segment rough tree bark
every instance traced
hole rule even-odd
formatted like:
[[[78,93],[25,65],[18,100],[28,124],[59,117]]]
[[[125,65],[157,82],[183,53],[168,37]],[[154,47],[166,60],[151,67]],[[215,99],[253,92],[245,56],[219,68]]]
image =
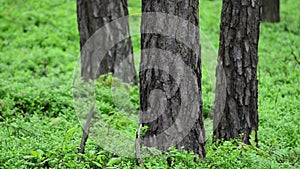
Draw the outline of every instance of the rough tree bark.
[[[260,13],[260,0],[223,0],[220,36],[220,43],[217,69],[216,90],[214,112],[214,122],[213,141],[220,139],[228,140],[242,135],[242,141],[245,143],[250,144],[250,137],[252,131],[255,131],[255,140],[257,143],[258,117],[258,109],[257,105],[258,93],[257,68],[258,60],[258,51],[259,31],[260,21],[259,17]]]
[[[262,0],[262,17],[261,15],[262,21],[269,22],[280,22],[280,0]]]
[[[143,145],[165,151],[172,146],[179,148],[183,147],[187,150],[192,151],[201,157],[205,157],[205,132],[203,122],[201,88],[201,64],[199,23],[198,0],[151,1],[147,0],[142,0],[142,11],[143,11],[141,32],[142,34],[141,41],[142,55],[140,67],[140,122],[142,126],[148,126],[147,130],[145,134],[141,139]]]
[[[82,49],[87,41],[98,29],[103,28],[104,25],[109,23],[124,16],[128,16],[127,0],[77,0],[77,9],[78,27],[80,35],[80,49]],[[85,80],[98,78],[99,76],[110,72],[122,74],[121,72],[123,71],[123,75],[121,80],[125,82],[129,82],[133,79],[131,78],[136,76],[136,72],[134,67],[133,54],[133,50],[131,41],[130,37],[125,39],[118,43],[116,43],[114,47],[109,50],[99,65],[96,64],[97,58],[94,58],[90,55],[83,55],[82,53],[81,62],[82,66],[81,70],[82,76]],[[129,26],[128,22],[124,24],[124,22],[116,23],[116,26],[108,28],[105,28],[107,37],[97,37],[99,41],[105,41],[113,39],[125,34],[129,34]],[[126,60],[126,70],[119,65]],[[124,25],[119,25],[122,23]]]

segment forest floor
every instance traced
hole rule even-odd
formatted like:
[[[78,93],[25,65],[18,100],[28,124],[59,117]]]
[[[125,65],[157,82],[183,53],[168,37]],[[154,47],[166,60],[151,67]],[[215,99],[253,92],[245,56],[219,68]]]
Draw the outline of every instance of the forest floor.
[[[74,103],[72,86],[79,59],[79,37],[76,19],[76,1],[64,0],[49,1],[21,0],[1,0],[0,6],[0,168],[136,168],[134,158],[117,156],[114,151],[110,151],[105,146],[108,141],[101,137],[88,140],[85,155],[78,155],[77,150],[80,144],[82,132],[78,117],[78,107]],[[260,32],[258,77],[259,83],[259,130],[258,135],[259,147],[245,145],[237,141],[226,142],[222,145],[212,144],[212,127],[211,112],[214,98],[215,68],[219,38],[221,0],[200,0],[200,11],[201,39],[203,63],[203,101],[207,139],[206,149],[207,155],[205,159],[195,161],[192,154],[171,149],[169,153],[161,154],[143,159],[144,167],[149,168],[300,168],[300,62],[300,0],[281,0],[281,23],[262,23]],[[128,86],[129,99],[115,101],[114,94],[112,90],[112,77],[108,77],[100,80],[96,83],[97,104],[107,123],[114,129],[121,131],[122,136],[134,139],[138,121],[138,115],[126,116],[139,108],[139,94],[137,86]],[[138,68],[140,53],[140,38],[139,34],[141,4],[140,0],[129,0],[130,24],[135,57],[135,64]],[[169,167],[167,159],[173,159],[173,163]],[[118,147],[117,143],[113,146]]]

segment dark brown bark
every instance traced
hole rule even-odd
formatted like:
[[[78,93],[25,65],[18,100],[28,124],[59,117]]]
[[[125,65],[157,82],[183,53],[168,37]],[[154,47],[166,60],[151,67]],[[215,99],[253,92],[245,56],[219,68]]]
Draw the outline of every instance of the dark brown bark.
[[[101,75],[111,72],[118,74],[122,74],[121,80],[125,82],[130,82],[133,78],[135,81],[136,72],[134,67],[133,56],[133,50],[131,40],[129,36],[129,38],[125,38],[120,42],[114,43],[114,46],[108,50],[105,56],[99,64],[99,56],[93,56],[92,53],[96,53],[97,48],[104,47],[105,42],[113,41],[121,36],[128,36],[130,34],[129,29],[128,18],[126,22],[122,21],[108,27],[103,26],[107,24],[120,18],[128,15],[127,0],[77,0],[77,5],[78,27],[80,35],[80,48],[82,52],[81,55],[81,70],[82,76],[85,80],[92,79],[97,79]],[[102,44],[102,46],[96,45],[95,46],[89,45],[96,49],[85,48],[85,51],[82,51],[87,42],[94,34],[99,28],[105,29],[105,34],[98,34],[96,38],[98,44]],[[125,67],[119,64],[126,62]]]
[[[203,122],[201,88],[201,57],[200,53],[198,0],[173,0],[175,1],[142,0],[142,7],[143,14],[141,31],[142,35],[141,41],[142,55],[140,69],[140,123],[144,126],[148,127],[147,131],[141,139],[143,145],[150,147],[154,147],[160,150],[167,151],[170,146],[183,147],[203,157],[205,156],[205,132]]]
[[[261,15],[262,21],[269,22],[280,22],[280,0],[262,0],[262,17]]]
[[[220,139],[228,140],[242,135],[242,142],[249,144],[250,142],[250,135],[252,131],[255,131],[256,138],[251,138],[257,142],[258,118],[258,109],[257,105],[258,93],[257,69],[258,59],[258,52],[259,30],[260,22],[259,18],[260,10],[260,1],[256,0],[223,0],[220,36],[220,44],[216,77],[217,77],[214,113],[214,122],[213,141]]]

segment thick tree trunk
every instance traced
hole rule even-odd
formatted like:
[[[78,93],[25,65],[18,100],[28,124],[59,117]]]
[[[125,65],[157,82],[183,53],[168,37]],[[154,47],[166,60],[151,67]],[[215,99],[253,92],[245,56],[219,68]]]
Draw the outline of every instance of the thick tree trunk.
[[[143,0],[142,5],[143,16],[142,19],[142,27],[141,31],[142,35],[141,41],[142,55],[140,69],[140,107],[141,111],[140,118],[140,123],[148,128],[145,134],[141,139],[143,145],[165,151],[172,146],[179,148],[183,147],[203,157],[205,156],[205,132],[203,122],[201,88],[201,57],[200,53],[198,0],[153,1]]]
[[[255,131],[255,138],[251,138],[257,142],[258,119],[258,109],[257,105],[258,93],[257,69],[258,59],[258,52],[259,30],[260,22],[259,18],[260,10],[260,1],[248,0],[223,0],[222,14],[221,19],[220,45],[218,58],[216,90],[214,113],[214,133],[213,141],[220,139],[228,140],[242,135],[242,142],[249,144],[250,142],[250,137],[252,131]]]
[[[262,17],[261,15],[262,21],[269,22],[280,22],[280,0],[262,0]]]
[[[133,60],[133,50],[131,40],[128,36],[130,34],[129,29],[128,18],[126,22],[122,21],[111,24],[108,28],[103,26],[120,18],[128,15],[127,0],[77,0],[77,5],[78,27],[80,34],[80,46],[81,50],[85,47],[86,43],[95,33],[98,29],[104,29],[103,33],[96,34],[95,40],[98,45],[92,46],[95,44],[87,44],[91,46],[86,46],[85,51],[81,53],[81,73],[84,80],[93,79],[97,79],[101,75],[111,72],[121,75],[124,82],[129,82],[133,79],[135,80],[136,73]],[[120,37],[128,37],[119,42],[115,42],[113,47],[104,52],[106,53],[104,59],[95,53],[99,52],[98,48],[103,48],[106,42],[111,42]],[[96,49],[89,49],[94,48]]]

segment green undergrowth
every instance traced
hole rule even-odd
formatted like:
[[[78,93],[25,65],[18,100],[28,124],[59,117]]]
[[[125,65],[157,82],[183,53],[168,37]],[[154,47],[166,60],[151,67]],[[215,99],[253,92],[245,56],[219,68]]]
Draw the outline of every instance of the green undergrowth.
[[[84,121],[78,113],[78,105],[74,104],[73,94],[74,88],[73,83],[74,71],[79,59],[79,37],[76,20],[76,2],[68,0],[47,1],[21,0],[1,0],[0,6],[0,168],[142,168],[135,165],[135,159],[121,156],[104,148],[103,138],[93,139],[88,139],[86,146],[86,153],[82,155],[77,153],[80,144],[82,132],[80,122]],[[262,22],[259,46],[259,67],[258,71],[259,89],[259,116],[258,147],[245,145],[237,140],[212,144],[212,110],[214,95],[214,78],[219,36],[219,29],[221,5],[221,0],[200,0],[200,23],[203,65],[202,71],[203,107],[207,139],[206,148],[207,156],[203,160],[190,153],[172,148],[166,153],[159,153],[155,156],[143,158],[143,167],[148,168],[274,168],[300,168],[300,129],[299,125],[300,117],[300,71],[299,67],[300,55],[300,10],[300,0],[281,0],[281,22],[273,24]],[[94,118],[100,117],[103,121],[103,130],[108,125],[112,131],[119,131],[119,136],[134,140],[135,132],[138,127],[139,93],[139,87],[129,84],[121,84],[109,75],[101,77],[93,86],[97,113]],[[135,64],[138,69],[140,53],[140,38],[139,33],[141,4],[140,0],[128,0],[130,15],[130,24],[135,55]],[[118,144],[125,140],[120,139]],[[117,84],[118,90],[114,90]]]

